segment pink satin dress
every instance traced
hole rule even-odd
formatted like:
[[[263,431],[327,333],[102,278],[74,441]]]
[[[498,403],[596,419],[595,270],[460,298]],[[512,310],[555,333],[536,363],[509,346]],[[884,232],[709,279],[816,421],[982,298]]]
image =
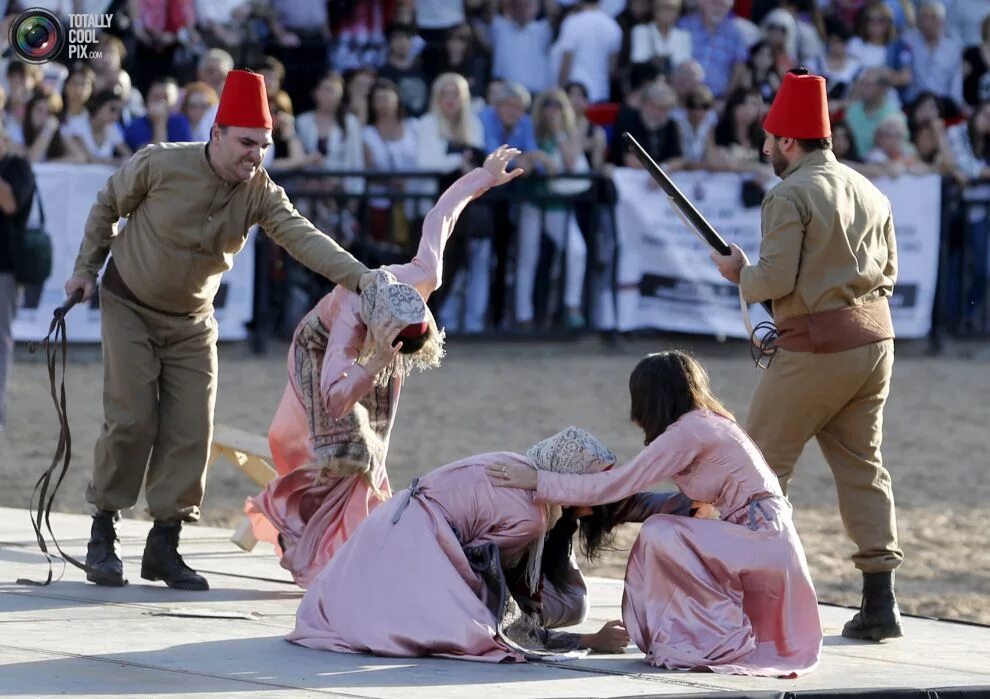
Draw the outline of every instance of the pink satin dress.
[[[630,554],[625,579],[623,618],[631,637],[651,665],[678,670],[705,669],[720,673],[792,677],[810,672],[818,666],[823,636],[815,593],[802,546],[792,522],[790,505],[782,494],[777,479],[753,442],[734,421],[701,409],[682,416],[628,464],[604,473],[578,476],[539,472],[537,501],[580,506],[614,502],[670,478],[689,499],[712,503],[721,512],[721,519],[704,519],[662,514],[647,518]]]
[[[278,476],[259,495],[248,500],[244,508],[252,523],[255,538],[274,544],[283,568],[291,572],[296,583],[305,588],[368,515],[392,494],[384,461],[374,466],[369,476],[328,477],[313,466],[316,462],[309,418],[298,385],[294,351],[290,349],[288,360],[288,382],[269,432],[269,442]],[[338,420],[374,388],[374,377],[357,362],[367,330],[360,316],[360,296],[339,286],[318,302],[314,310],[327,330],[327,347],[320,375],[320,391],[330,416]],[[493,177],[480,167],[460,178],[445,192],[425,218],[417,254],[409,264],[386,266],[400,281],[414,286],[427,299],[441,284],[443,251],[461,212],[470,201],[493,184]],[[398,405],[401,381],[397,376],[377,401],[377,409],[388,412],[387,444]],[[296,331],[296,338],[305,324],[305,319]]]
[[[307,647],[332,651],[406,657],[430,655],[488,662],[524,660],[496,637],[494,616],[483,601],[482,581],[464,556],[464,547],[495,543],[503,562],[519,558],[531,543],[547,532],[546,508],[534,503],[534,492],[493,487],[485,472],[485,465],[507,463],[529,464],[522,455],[502,452],[472,456],[434,471],[420,478],[418,494],[410,497],[408,489],[377,508],[332,558],[306,592],[297,614],[296,626],[286,639]]]

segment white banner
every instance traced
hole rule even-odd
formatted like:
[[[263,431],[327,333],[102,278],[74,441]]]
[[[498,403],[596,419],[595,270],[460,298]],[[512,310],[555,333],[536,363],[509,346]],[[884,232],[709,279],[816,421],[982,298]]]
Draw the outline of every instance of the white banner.
[[[64,284],[71,275],[83,235],[85,222],[97,194],[115,169],[108,166],[52,164],[45,163],[33,166],[45,212],[46,230],[52,239],[54,256],[52,274],[42,288],[23,288],[13,326],[13,337],[20,341],[39,340],[47,334],[54,309],[65,301]],[[254,237],[253,231],[244,248],[236,257],[233,269],[225,275],[215,302],[220,340],[244,340],[247,336],[246,323],[252,319],[253,312]],[[100,315],[97,302],[99,295],[95,295],[86,307],[79,306],[66,316],[68,337],[74,342],[100,342]],[[32,222],[38,220],[37,203],[31,217]]]
[[[619,243],[619,331],[647,328],[742,338],[747,336],[741,314],[737,287],[725,281],[709,258],[710,249],[681,219],[645,171],[620,168],[613,175],[619,196],[616,214]],[[891,301],[895,330],[899,338],[922,338],[929,330],[937,274],[941,202],[941,184],[938,175],[877,180],[875,184],[890,198],[894,212],[898,249],[898,281]],[[741,194],[744,176],[732,173],[676,173],[671,178],[724,239],[740,246],[751,260],[758,260],[760,239],[760,206],[744,207]],[[750,306],[753,325],[769,318],[760,306]]]

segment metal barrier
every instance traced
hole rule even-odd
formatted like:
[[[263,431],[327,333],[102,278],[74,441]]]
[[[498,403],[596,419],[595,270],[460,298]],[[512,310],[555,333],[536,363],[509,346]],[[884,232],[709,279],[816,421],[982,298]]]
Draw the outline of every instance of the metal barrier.
[[[990,180],[961,186],[952,178],[944,178],[943,183],[942,223],[938,280],[932,326],[932,346],[937,350],[941,348],[943,337],[947,334],[966,339],[990,339],[990,289],[987,284],[990,268]]]
[[[615,299],[617,246],[613,213],[608,194],[612,182],[599,174],[545,176],[533,174],[491,190],[466,208],[445,251],[443,287],[429,300],[432,311],[438,315],[457,293],[461,295],[460,318],[447,331],[455,335],[462,331],[552,337],[591,330],[590,322],[583,328],[566,327],[560,290],[567,281],[567,234],[559,246],[547,246],[543,235],[534,293],[537,323],[526,330],[513,326],[513,262],[518,251],[517,222],[522,203],[532,203],[540,209],[542,230],[549,207],[564,207],[567,218],[576,217],[588,250],[581,310],[585,319],[591,319],[601,298]],[[299,211],[369,267],[408,262],[416,254],[423,218],[444,189],[456,179],[457,173],[417,172],[307,171],[271,173]],[[332,283],[303,267],[262,233],[257,236],[252,348],[262,354],[273,335],[287,339],[303,315],[332,288]],[[487,265],[489,293],[481,326],[469,327],[467,298],[471,285],[471,266],[486,245],[495,256]],[[559,182],[587,181],[585,190],[560,194]]]
[[[479,331],[466,322],[471,267],[487,245],[493,259],[479,261],[489,280],[481,330],[482,335],[555,338],[592,330],[597,309],[604,303],[615,304],[618,245],[614,214],[614,190],[608,177],[596,174],[554,176],[530,175],[488,192],[465,210],[445,253],[444,285],[429,302],[436,315],[451,297],[461,297],[460,316],[447,330],[453,334]],[[409,261],[416,252],[422,218],[457,174],[430,172],[361,172],[296,171],[273,174],[299,210],[370,267]],[[950,178],[943,178],[942,217],[938,272],[930,343],[938,351],[946,334],[962,338],[989,338],[990,330],[990,181],[961,186]],[[534,291],[536,323],[526,329],[514,326],[514,263],[518,249],[518,216],[522,203],[534,203],[546,215],[547,208],[563,204],[578,220],[588,251],[581,311],[588,322],[583,329],[566,328],[561,296],[567,277],[567,234],[559,246],[548,245],[544,236]],[[290,337],[297,322],[333,285],[302,266],[261,234],[257,237],[253,332],[253,350],[263,353],[271,336]],[[588,181],[588,189],[570,194],[554,192],[551,183],[569,181]],[[395,210],[408,209],[404,224]]]

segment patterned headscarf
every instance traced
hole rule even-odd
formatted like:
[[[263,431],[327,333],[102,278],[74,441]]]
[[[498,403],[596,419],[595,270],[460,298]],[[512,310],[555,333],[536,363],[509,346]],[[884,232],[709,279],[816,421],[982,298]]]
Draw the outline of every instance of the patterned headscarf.
[[[570,426],[557,434],[536,444],[527,451],[527,456],[537,469],[558,473],[571,474],[595,473],[606,469],[614,464],[616,460],[615,454],[591,434],[580,428]]]
[[[555,435],[536,444],[528,450],[526,455],[536,469],[563,474],[591,474],[610,469],[616,462],[615,454],[590,433],[578,427],[570,426]],[[527,580],[531,593],[537,589],[541,573],[541,565],[545,536],[530,544],[527,568]],[[561,506],[544,504],[548,532],[561,516]]]
[[[398,354],[394,363],[376,376],[376,383],[385,384],[394,375],[405,378],[414,368],[421,370],[438,367],[444,354],[444,333],[438,329],[434,318],[420,293],[413,286],[398,281],[394,274],[383,268],[375,272],[375,279],[365,287],[360,296],[361,305],[360,316],[368,329],[359,359],[363,363],[374,354],[376,350],[373,329],[381,328],[396,318],[408,327],[426,324],[430,337],[421,349],[412,354]]]

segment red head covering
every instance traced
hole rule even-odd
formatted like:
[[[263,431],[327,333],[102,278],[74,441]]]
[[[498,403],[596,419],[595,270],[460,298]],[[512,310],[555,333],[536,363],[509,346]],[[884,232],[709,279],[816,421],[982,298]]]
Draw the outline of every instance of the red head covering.
[[[239,127],[272,129],[273,123],[269,108],[264,78],[260,74],[242,70],[231,70],[227,75],[220,98],[216,121],[218,125]]]
[[[817,139],[831,137],[831,131],[825,80],[822,76],[809,75],[805,69],[797,69],[786,74],[778,92],[764,121],[763,129],[774,136],[801,139]]]
[[[426,334],[429,329],[428,321],[423,321],[423,322],[406,326],[398,335],[399,338],[414,339],[418,338]]]

